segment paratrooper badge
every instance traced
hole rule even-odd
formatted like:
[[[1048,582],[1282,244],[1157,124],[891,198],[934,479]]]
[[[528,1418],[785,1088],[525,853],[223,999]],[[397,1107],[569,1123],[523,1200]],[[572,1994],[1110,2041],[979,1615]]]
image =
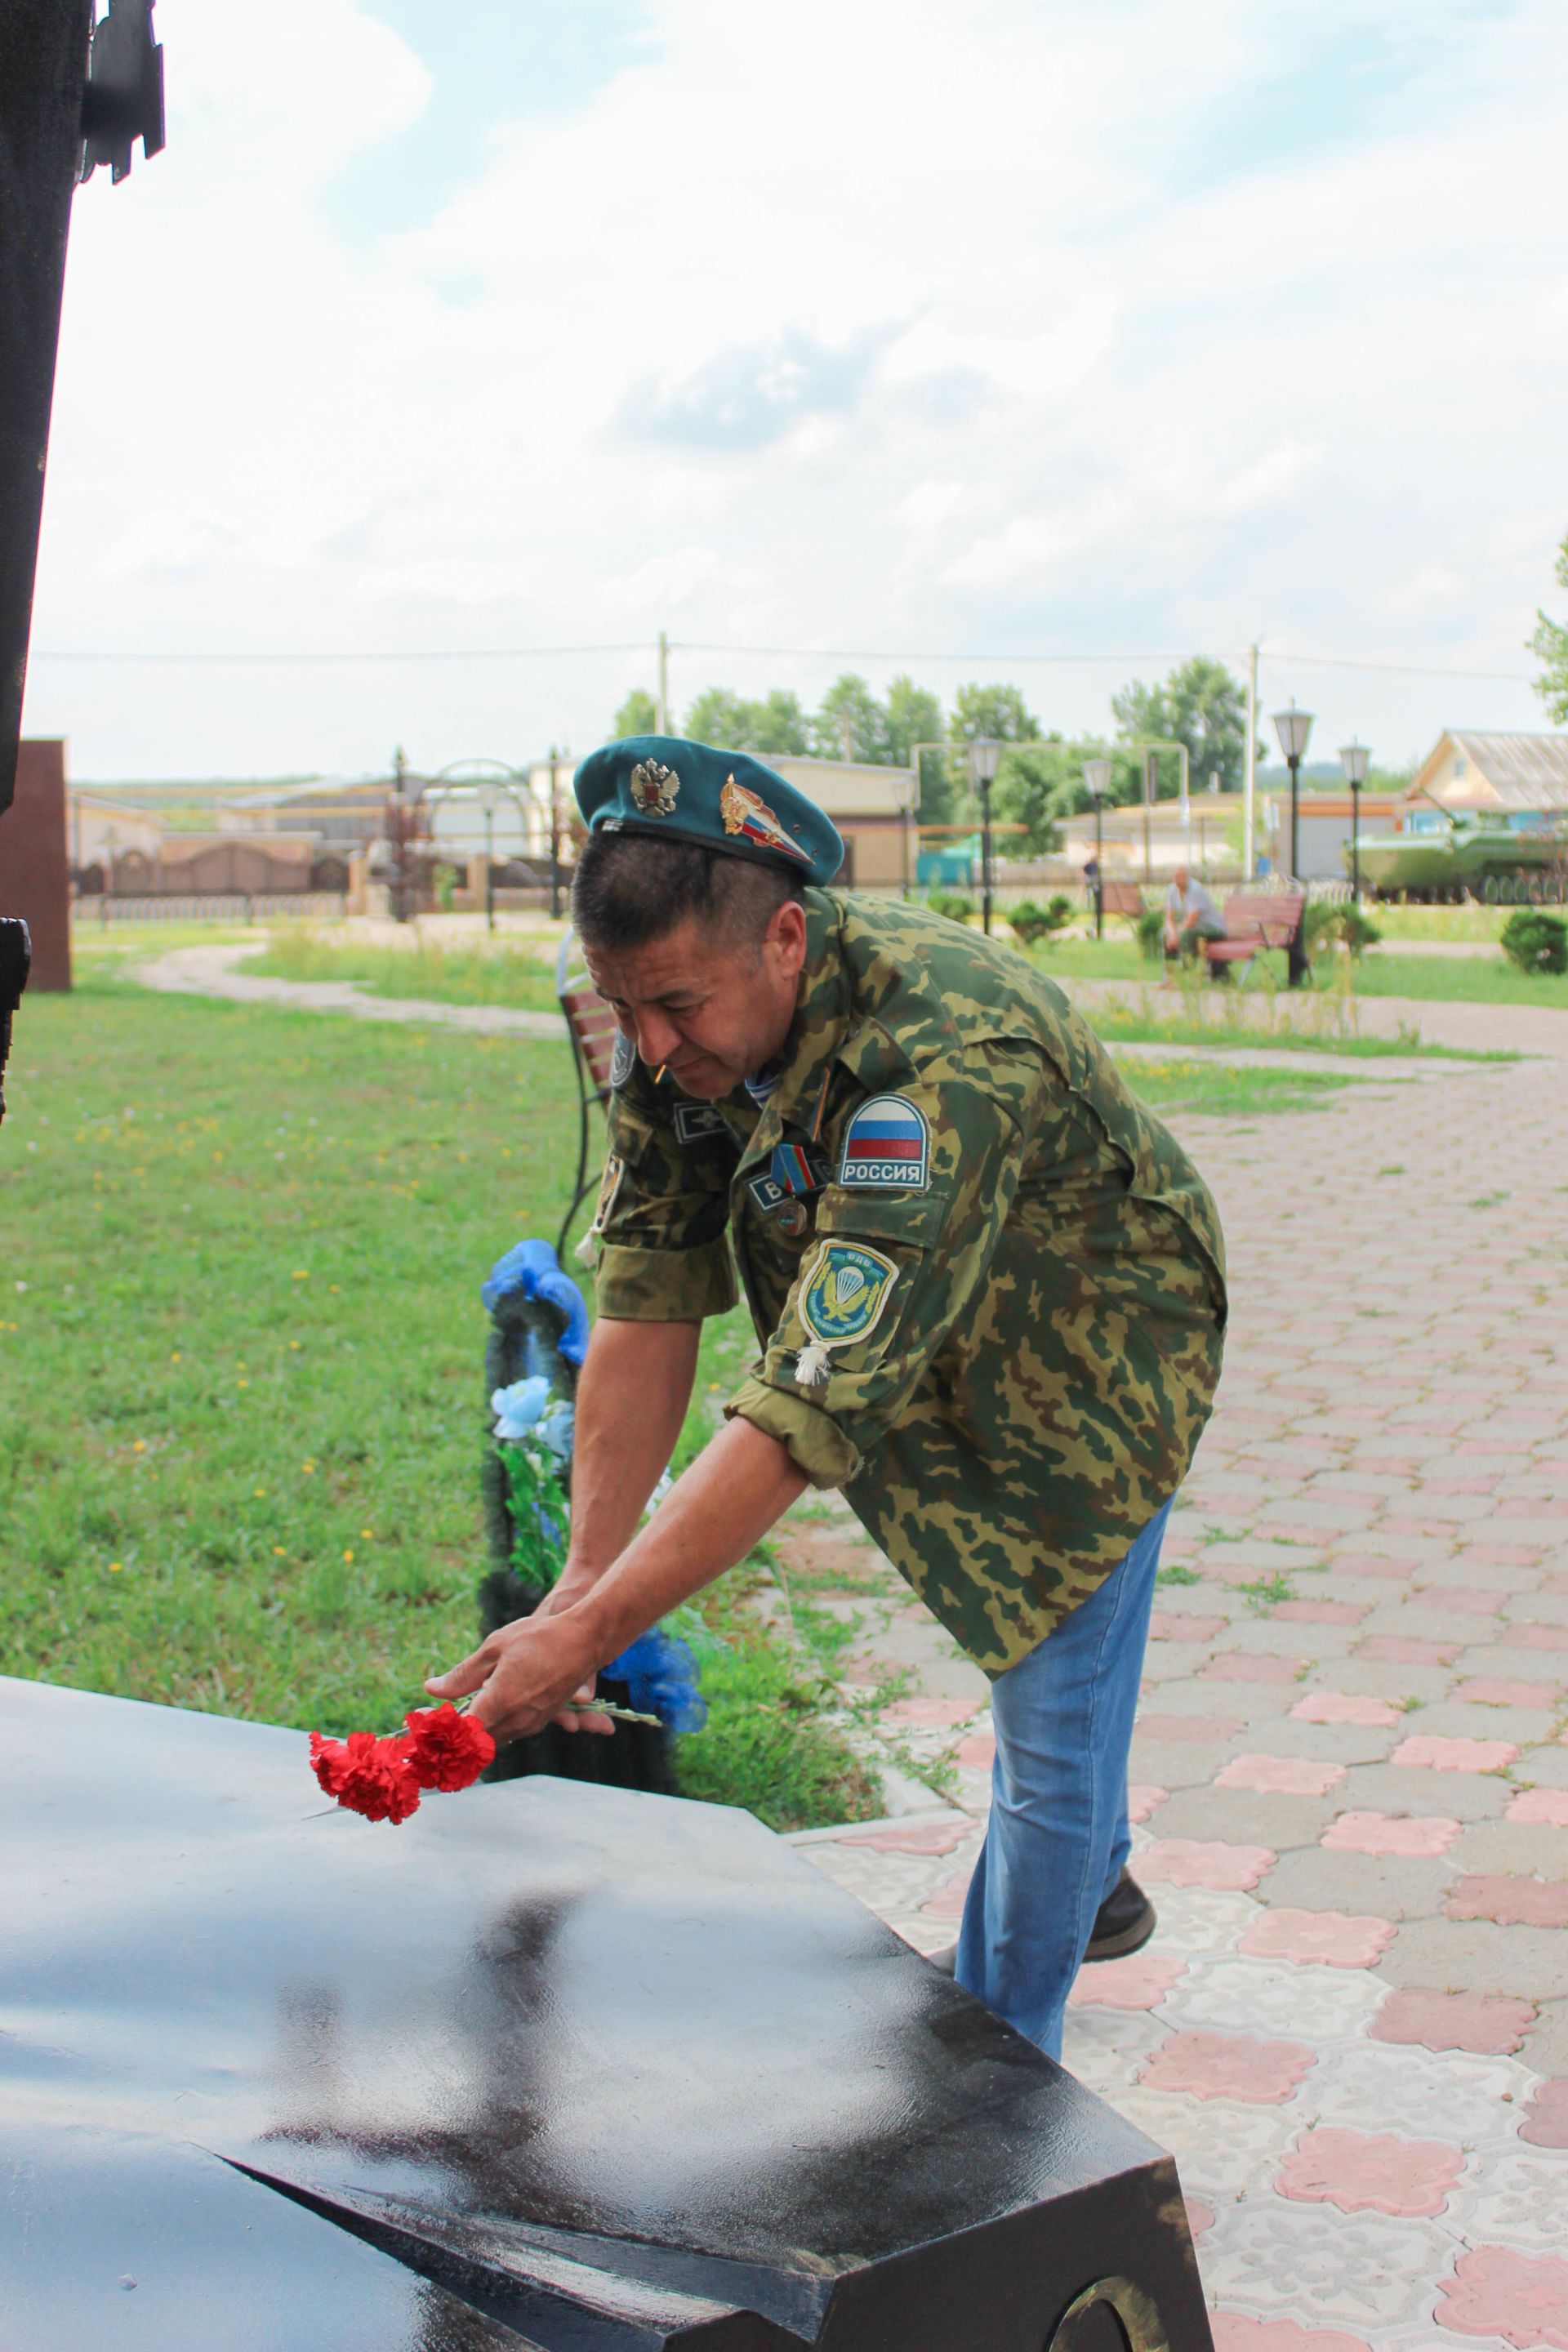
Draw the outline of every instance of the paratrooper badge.
[[[720,793],[720,810],[726,835],[741,836],[757,847],[789,856],[808,867],[813,864],[812,854],[790,835],[773,812],[756,793],[739,784],[731,772]],[[636,775],[632,785],[636,792]]]
[[[617,1091],[626,1086],[636,1068],[637,1057],[634,1043],[623,1034],[617,1031],[612,1053],[610,1070],[610,1086]]]
[[[665,816],[674,813],[680,782],[673,770],[652,760],[635,765],[629,780],[630,795],[639,813],[646,816]]]
[[[795,1381],[804,1388],[826,1383],[830,1372],[829,1351],[866,1338],[878,1324],[900,1270],[896,1264],[879,1252],[844,1240],[825,1240],[804,1282],[797,1308],[809,1338],[808,1345],[798,1351]]]

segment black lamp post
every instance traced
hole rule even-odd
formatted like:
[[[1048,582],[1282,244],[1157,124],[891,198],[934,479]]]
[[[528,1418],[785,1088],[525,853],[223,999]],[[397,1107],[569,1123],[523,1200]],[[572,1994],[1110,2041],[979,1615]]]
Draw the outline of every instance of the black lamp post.
[[[493,932],[493,823],[498,797],[497,788],[493,782],[487,780],[479,786],[477,799],[484,818],[485,836],[485,909],[487,932]]]
[[[1342,747],[1339,756],[1343,774],[1351,792],[1352,803],[1352,902],[1359,907],[1361,892],[1359,871],[1359,795],[1364,782],[1370,757],[1369,749],[1353,740],[1349,746]]]
[[[1097,941],[1103,938],[1103,924],[1102,811],[1111,778],[1112,765],[1110,760],[1098,759],[1083,762],[1082,772],[1085,784],[1093,803],[1095,814],[1095,915]]]
[[[980,792],[982,805],[983,929],[988,936],[992,929],[993,896],[993,851],[990,794],[1004,747],[1000,740],[983,736],[973,740],[967,748],[971,782]]]
[[[1274,714],[1272,721],[1290,774],[1290,879],[1295,887],[1301,887],[1299,870],[1299,783],[1300,771],[1315,715],[1298,711],[1293,700],[1287,711]],[[1298,924],[1288,951],[1288,985],[1299,987],[1308,976],[1309,965],[1303,943],[1304,922]]]

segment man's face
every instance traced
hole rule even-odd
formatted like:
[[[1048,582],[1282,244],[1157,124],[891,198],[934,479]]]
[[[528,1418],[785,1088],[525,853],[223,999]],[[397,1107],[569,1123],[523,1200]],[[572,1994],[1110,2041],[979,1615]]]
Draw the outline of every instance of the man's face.
[[[736,942],[689,919],[670,933],[631,950],[584,952],[595,987],[615,1013],[622,1033],[634,1042],[641,1060],[656,1071],[664,1066],[685,1094],[702,1099],[718,1100],[779,1055],[789,1034],[805,952],[805,909],[792,901],[776,908],[759,948]]]
[[[1173,872],[1173,884],[1178,892],[1184,895],[1187,889],[1190,879],[1189,870],[1184,866],[1177,866]]]

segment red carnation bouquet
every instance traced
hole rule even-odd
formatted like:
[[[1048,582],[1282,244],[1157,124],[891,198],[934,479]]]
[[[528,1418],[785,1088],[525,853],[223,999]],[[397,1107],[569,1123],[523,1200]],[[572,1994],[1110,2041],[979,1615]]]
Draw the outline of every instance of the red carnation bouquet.
[[[351,1732],[346,1741],[310,1734],[310,1763],[321,1790],[342,1807],[374,1822],[403,1822],[418,1809],[422,1793],[432,1790],[451,1792],[469,1787],[495,1757],[495,1740],[481,1723],[446,1702],[437,1707],[409,1711],[405,1733],[384,1737],[366,1732]]]

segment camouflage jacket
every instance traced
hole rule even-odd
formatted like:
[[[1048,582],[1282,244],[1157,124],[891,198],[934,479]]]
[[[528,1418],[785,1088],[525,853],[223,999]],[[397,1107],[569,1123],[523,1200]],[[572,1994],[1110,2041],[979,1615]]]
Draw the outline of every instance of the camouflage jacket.
[[[694,1103],[637,1061],[611,1099],[611,1150],[597,1218],[599,1313],[622,1319],[698,1319],[733,1306],[737,1267],[763,1352],[726,1408],[776,1437],[816,1486],[841,1488],[879,1545],[969,1654],[993,1675],[1020,1660],[1102,1580],[1184,1475],[1215,1396],[1226,1311],[1222,1238],[1213,1199],[1181,1147],[1133,1095],[1060,990],[1016,951],[910,905],[812,889],[798,1008],[774,1092],[762,1106],[743,1088],[714,1106]]]

